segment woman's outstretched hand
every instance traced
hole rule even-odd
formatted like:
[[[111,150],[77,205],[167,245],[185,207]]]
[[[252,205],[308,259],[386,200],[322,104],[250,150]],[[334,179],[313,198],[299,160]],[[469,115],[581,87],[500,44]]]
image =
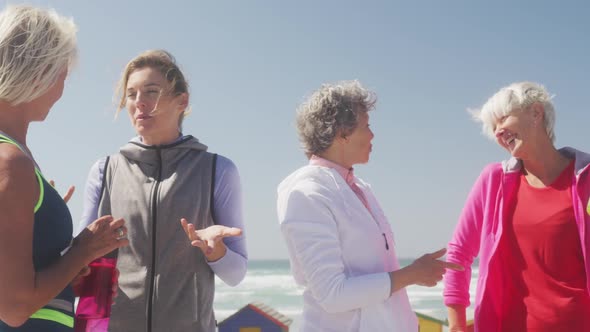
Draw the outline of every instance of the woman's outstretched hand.
[[[425,254],[413,262],[410,266],[414,274],[415,280],[415,284],[430,287],[436,286],[437,283],[442,280],[444,274],[447,268],[458,271],[462,271],[464,270],[463,266],[442,260],[439,259],[445,255],[447,249],[443,248],[435,252],[426,254]]]
[[[200,230],[196,230],[193,224],[189,223],[186,219],[182,218],[181,220],[181,224],[188,238],[192,245],[201,249],[208,261],[215,261],[223,257],[226,253],[227,249],[222,239],[226,237],[238,236],[242,234],[242,230],[238,228],[230,227],[219,225],[214,225]]]
[[[446,252],[445,247],[435,252],[426,254],[417,259],[411,264],[399,270],[390,272],[391,288],[391,294],[398,290],[414,284],[422,286],[432,287],[442,280],[444,274],[447,268],[448,269],[459,271],[463,271],[464,267],[458,264],[447,262],[441,259]]]

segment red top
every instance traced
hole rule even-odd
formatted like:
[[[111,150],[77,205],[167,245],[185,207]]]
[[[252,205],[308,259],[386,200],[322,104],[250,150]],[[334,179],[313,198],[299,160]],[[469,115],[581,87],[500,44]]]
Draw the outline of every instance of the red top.
[[[524,175],[522,174],[512,214],[508,216],[504,237],[500,243],[500,253],[505,267],[503,271],[504,285],[502,331],[590,331],[590,298],[586,291],[586,277],[580,239],[575,221],[572,203],[571,186],[574,169],[573,160],[552,184],[544,188],[536,188],[529,185]]]

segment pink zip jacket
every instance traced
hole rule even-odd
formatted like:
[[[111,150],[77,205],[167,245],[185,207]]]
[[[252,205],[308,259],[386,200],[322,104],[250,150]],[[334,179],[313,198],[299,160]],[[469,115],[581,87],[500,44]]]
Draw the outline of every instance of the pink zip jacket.
[[[507,161],[486,166],[471,190],[448,248],[447,260],[465,266],[465,271],[447,270],[445,275],[444,300],[446,306],[454,304],[469,306],[469,287],[471,276],[471,266],[475,257],[479,256],[479,277],[477,283],[475,302],[475,331],[481,332],[498,331],[498,314],[502,305],[501,292],[496,291],[503,287],[501,279],[503,264],[495,254],[501,237],[506,214],[510,205],[514,200],[521,170],[521,162],[513,158]],[[588,174],[590,155],[572,148],[564,148],[559,150],[566,157],[575,159],[575,175],[572,179],[572,194],[574,213],[580,237],[587,278],[587,289],[590,294],[590,263],[589,259],[590,239],[587,230],[590,223],[589,209],[590,181]]]

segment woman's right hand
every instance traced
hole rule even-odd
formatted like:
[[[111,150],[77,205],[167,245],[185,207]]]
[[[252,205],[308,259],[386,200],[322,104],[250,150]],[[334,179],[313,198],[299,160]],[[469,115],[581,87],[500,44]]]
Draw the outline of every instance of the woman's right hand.
[[[118,248],[126,246],[130,243],[126,237],[127,231],[124,219],[114,219],[112,216],[108,215],[97,219],[85,228],[74,240],[72,249],[76,249],[81,250],[89,262],[95,259],[103,256]]]
[[[441,260],[439,260],[446,252],[445,247],[435,252],[423,255],[412,263],[408,268],[412,270],[412,274],[414,278],[414,282],[412,283],[422,286],[433,287],[442,279],[446,269],[450,269],[458,271],[462,271],[465,269],[461,265]]]

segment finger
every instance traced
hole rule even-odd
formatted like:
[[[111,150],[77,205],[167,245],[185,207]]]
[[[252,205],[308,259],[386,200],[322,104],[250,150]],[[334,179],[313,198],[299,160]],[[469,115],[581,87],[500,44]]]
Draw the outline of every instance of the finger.
[[[441,261],[444,268],[453,270],[458,271],[463,271],[465,270],[463,266],[459,264],[453,263],[451,262]]]
[[[242,230],[238,228],[232,227],[224,227],[221,232],[220,236],[224,238],[225,237],[239,236],[242,234]]]
[[[100,227],[104,224],[108,225],[113,219],[113,217],[109,215],[105,215],[95,220],[92,224],[94,224]]]
[[[205,253],[206,255],[210,255],[215,249],[215,247],[217,240],[212,240],[214,241],[207,241],[207,249]]]
[[[187,226],[188,235],[190,240],[191,240],[202,239],[196,231],[194,224],[190,223],[188,223]]]
[[[125,221],[123,218],[118,218],[120,219],[112,220],[109,224],[109,225],[111,229],[115,229],[119,228],[124,227]]]
[[[190,241],[191,237],[190,232],[189,233],[188,227],[188,223],[186,219],[185,218],[181,218],[180,222],[181,222],[182,227]]]
[[[121,238],[117,240],[115,240],[114,245],[114,247],[111,251],[118,248],[124,247],[129,245],[129,240],[126,238]]]
[[[75,186],[70,186],[67,191],[65,195],[63,197],[64,202],[68,203],[71,198],[73,195],[75,190]]]
[[[446,248],[443,248],[435,252],[427,254],[428,257],[435,259],[442,257],[446,252]]]
[[[55,187],[55,181],[53,180],[49,180],[49,184],[53,187]]]
[[[187,223],[187,228],[189,236],[189,240],[191,240],[191,245],[201,248],[204,251],[207,245],[206,240],[205,240],[199,236],[199,233],[195,230],[195,226],[191,223],[189,223],[188,225]]]
[[[207,245],[205,241],[198,239],[196,240],[192,240],[191,243],[192,246],[198,247],[204,251],[206,251]]]

